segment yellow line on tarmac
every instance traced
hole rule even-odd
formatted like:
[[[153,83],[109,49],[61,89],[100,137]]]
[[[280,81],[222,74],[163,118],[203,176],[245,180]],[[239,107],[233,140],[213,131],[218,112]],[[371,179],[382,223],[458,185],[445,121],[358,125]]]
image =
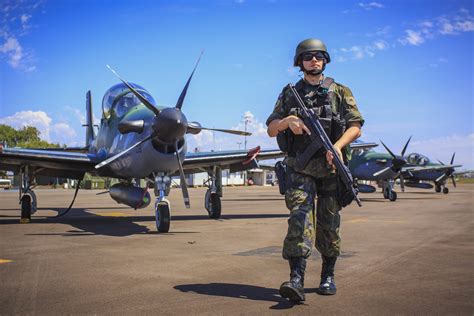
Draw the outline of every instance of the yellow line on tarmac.
[[[100,216],[109,217],[125,217],[129,216],[129,215],[125,213],[115,212],[112,212],[108,213],[97,213],[96,215]]]
[[[0,259],[0,264],[12,262],[12,260],[2,259]]]
[[[370,222],[388,223],[398,224],[402,224],[407,222],[406,221],[396,220],[378,220],[370,219],[360,218],[358,219],[354,219],[346,221],[343,222],[346,223],[351,223]]]
[[[356,219],[345,221],[345,223],[351,223],[366,222],[370,220],[366,219],[358,218],[360,219]]]

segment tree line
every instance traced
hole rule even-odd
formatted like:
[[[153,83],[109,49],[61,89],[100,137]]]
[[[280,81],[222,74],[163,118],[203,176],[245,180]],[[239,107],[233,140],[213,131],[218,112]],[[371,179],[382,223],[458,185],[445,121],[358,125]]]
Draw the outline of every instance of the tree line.
[[[56,144],[45,141],[40,138],[40,131],[36,127],[28,126],[22,128],[17,130],[10,126],[2,124],[0,124],[0,143],[4,143],[9,147],[17,147],[40,148],[57,148],[61,147],[60,144]]]

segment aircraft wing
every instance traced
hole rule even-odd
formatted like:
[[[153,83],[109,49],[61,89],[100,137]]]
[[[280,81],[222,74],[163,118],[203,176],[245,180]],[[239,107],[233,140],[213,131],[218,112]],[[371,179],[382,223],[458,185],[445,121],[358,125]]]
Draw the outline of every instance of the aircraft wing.
[[[437,165],[433,166],[406,166],[402,167],[402,172],[411,173],[419,171],[446,171],[455,168],[463,166],[461,165]]]
[[[358,142],[354,142],[350,144],[350,148],[351,150],[358,149],[367,149],[376,147],[379,145],[376,143],[366,143]]]
[[[39,149],[11,148],[4,148],[0,145],[0,170],[6,170],[15,172],[19,171],[21,166],[28,165],[31,171],[34,171],[36,175],[43,175],[68,178],[75,179],[79,179],[83,177],[84,173],[89,171],[94,172],[94,167],[97,162],[94,155],[76,152],[55,151]]]
[[[231,172],[250,169],[252,168],[259,167],[256,161],[263,160],[280,158],[286,155],[278,149],[272,150],[260,150],[260,146],[247,151],[243,150],[231,151],[209,152],[188,153],[183,163],[183,169],[187,172],[201,172],[213,166],[220,166],[226,168],[230,168]]]

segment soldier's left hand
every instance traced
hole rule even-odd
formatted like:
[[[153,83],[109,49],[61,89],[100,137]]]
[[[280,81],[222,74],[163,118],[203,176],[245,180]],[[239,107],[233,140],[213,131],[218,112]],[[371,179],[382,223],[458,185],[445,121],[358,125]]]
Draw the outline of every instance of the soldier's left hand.
[[[334,166],[333,159],[334,157],[332,152],[331,151],[327,151],[326,153],[326,157],[329,164],[330,165],[335,169],[335,164]],[[334,146],[334,148],[340,159],[343,160],[343,156],[341,150],[338,146]]]

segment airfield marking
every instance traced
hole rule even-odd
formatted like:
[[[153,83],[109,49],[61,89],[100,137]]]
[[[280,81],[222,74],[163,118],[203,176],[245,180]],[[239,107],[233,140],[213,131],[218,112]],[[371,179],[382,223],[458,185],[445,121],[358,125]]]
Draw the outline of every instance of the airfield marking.
[[[109,213],[99,213],[95,214],[95,215],[107,217],[125,217],[129,216],[128,214],[117,212],[111,212]]]
[[[351,223],[366,222],[370,220],[366,219],[358,218],[360,219],[354,219],[346,221],[344,222],[347,223]]]
[[[0,259],[0,264],[2,264],[12,262],[12,260],[2,259]]]
[[[357,219],[354,219],[343,222],[346,223],[352,223],[367,222],[371,222],[388,223],[394,223],[398,224],[407,223],[407,221],[395,220],[376,220],[361,218]]]

